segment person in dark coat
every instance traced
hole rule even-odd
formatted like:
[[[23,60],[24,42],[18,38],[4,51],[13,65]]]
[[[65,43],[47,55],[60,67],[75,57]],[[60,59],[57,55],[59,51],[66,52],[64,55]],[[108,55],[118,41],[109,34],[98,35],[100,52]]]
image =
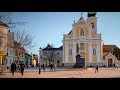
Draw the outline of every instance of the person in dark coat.
[[[43,65],[42,68],[43,66],[43,71],[45,71],[45,64],[43,64]]]
[[[53,71],[53,64],[51,62],[50,67],[50,71]]]
[[[11,66],[12,78],[14,75],[14,73],[16,69],[16,65],[14,61],[11,65]]]
[[[23,64],[25,63],[21,62],[20,67],[21,73],[23,77],[24,69],[25,65]]]
[[[41,65],[39,65],[39,75],[41,72]]]
[[[95,70],[95,74],[97,72],[98,74],[98,65],[97,65]]]

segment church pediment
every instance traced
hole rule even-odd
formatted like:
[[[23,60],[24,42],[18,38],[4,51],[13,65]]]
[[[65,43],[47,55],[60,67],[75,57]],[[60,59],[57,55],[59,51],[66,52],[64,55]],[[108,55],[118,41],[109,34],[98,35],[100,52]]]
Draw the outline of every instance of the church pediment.
[[[84,20],[80,20],[73,25],[76,27],[80,27],[78,26],[83,27],[87,27],[91,25],[91,24]]]
[[[113,54],[109,53],[106,57],[107,58],[114,58],[115,56]]]

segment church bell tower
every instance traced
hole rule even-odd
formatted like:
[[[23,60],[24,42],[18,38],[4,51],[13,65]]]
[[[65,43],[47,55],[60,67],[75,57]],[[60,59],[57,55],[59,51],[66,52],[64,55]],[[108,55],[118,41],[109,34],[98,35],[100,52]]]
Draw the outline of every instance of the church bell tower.
[[[87,21],[92,24],[92,29],[94,33],[97,33],[97,21],[96,12],[88,12],[88,16],[87,14],[88,18]]]

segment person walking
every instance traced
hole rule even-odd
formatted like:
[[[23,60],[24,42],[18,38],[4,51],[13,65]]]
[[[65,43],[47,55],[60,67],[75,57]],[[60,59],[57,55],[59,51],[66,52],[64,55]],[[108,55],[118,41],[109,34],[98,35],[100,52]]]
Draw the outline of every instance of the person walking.
[[[41,72],[41,65],[39,65],[39,75]]]
[[[95,69],[95,74],[97,72],[98,74],[98,64]]]
[[[20,67],[22,77],[23,75],[25,66],[23,62],[21,62]]]
[[[45,64],[43,62],[43,71],[45,71]]]
[[[11,66],[12,78],[14,75],[14,73],[16,69],[16,65],[14,61],[11,65]]]
[[[50,67],[50,71],[53,71],[53,63],[51,63]]]

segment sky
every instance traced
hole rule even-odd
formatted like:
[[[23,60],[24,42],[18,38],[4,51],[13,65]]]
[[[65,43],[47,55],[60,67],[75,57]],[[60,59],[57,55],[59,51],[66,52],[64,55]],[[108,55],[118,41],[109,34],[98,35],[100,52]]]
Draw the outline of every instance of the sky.
[[[31,34],[34,38],[34,42],[35,46],[29,50],[31,52],[35,54],[39,54],[39,50],[40,46],[42,48],[46,47],[48,43],[53,45],[55,47],[59,47],[62,45],[63,35],[64,34],[68,34],[72,28],[73,20],[78,21],[81,16],[81,12],[12,12],[11,16],[15,22],[28,22],[23,26],[20,27],[24,27],[27,32]],[[115,45],[119,47],[120,49],[120,12],[97,12],[96,16],[97,18],[97,32],[100,33],[101,33],[104,44]],[[87,12],[83,12],[83,16],[86,21],[87,19]]]

